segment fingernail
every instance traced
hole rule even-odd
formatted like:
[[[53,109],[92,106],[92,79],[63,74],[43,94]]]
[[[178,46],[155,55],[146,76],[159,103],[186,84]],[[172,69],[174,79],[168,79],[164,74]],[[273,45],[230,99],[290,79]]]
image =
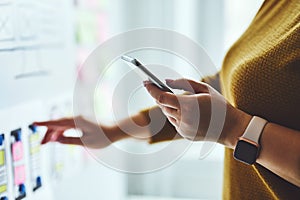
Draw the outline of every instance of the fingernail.
[[[145,87],[147,83],[145,82],[147,81],[143,81],[143,83],[144,87]]]
[[[146,80],[144,82],[143,80],[143,84],[146,88],[147,85],[151,83],[150,81]]]
[[[57,140],[58,135],[57,137],[57,135],[52,135],[50,139],[51,142],[52,140],[52,142]]]

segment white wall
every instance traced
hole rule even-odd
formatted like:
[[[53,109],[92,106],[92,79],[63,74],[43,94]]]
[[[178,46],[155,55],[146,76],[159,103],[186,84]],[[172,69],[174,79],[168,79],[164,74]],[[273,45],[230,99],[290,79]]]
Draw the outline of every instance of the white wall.
[[[92,199],[96,198],[113,199],[124,199],[126,195],[125,176],[102,166],[93,160],[83,147],[65,146],[55,143],[42,146],[38,145],[46,130],[40,127],[37,134],[39,138],[36,144],[40,150],[35,155],[40,158],[34,161],[30,157],[30,138],[31,133],[28,127],[32,122],[53,119],[72,115],[72,92],[74,85],[76,70],[75,60],[76,56],[74,4],[72,0],[45,0],[41,1],[29,0],[6,0],[0,2],[0,89],[2,93],[0,103],[0,133],[5,135],[4,144],[0,146],[0,150],[5,150],[5,165],[0,167],[0,186],[5,183],[7,190],[0,194],[0,198],[5,196],[12,200],[19,196],[19,184],[16,185],[14,179],[21,176],[14,173],[14,166],[25,166],[25,179],[26,195],[25,199],[31,200],[76,199]],[[14,140],[10,131],[22,128],[21,141],[23,145],[24,157],[19,161],[13,162],[12,157],[11,144]],[[36,174],[42,178],[42,187],[33,192],[35,182],[30,178]],[[33,165],[41,170],[32,170]],[[1,175],[6,174],[7,179]],[[100,187],[104,191],[99,192]]]

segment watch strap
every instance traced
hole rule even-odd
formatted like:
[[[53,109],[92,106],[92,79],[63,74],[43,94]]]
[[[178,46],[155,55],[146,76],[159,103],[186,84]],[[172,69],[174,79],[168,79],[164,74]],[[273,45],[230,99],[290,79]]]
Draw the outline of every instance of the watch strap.
[[[264,119],[256,116],[254,116],[250,121],[244,133],[241,137],[254,142],[258,144],[259,143],[259,139],[261,134],[262,133],[264,128],[267,123],[267,120]]]

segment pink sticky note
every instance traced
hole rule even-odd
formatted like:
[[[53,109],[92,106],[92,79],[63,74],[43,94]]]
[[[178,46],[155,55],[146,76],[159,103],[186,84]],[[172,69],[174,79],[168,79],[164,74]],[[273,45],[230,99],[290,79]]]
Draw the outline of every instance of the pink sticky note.
[[[24,183],[26,178],[25,171],[25,166],[23,165],[19,166],[18,166],[14,168],[14,181],[15,185],[19,185]]]
[[[23,143],[19,141],[19,142],[14,143],[12,146],[12,152],[13,160],[16,161],[21,160],[23,157]]]

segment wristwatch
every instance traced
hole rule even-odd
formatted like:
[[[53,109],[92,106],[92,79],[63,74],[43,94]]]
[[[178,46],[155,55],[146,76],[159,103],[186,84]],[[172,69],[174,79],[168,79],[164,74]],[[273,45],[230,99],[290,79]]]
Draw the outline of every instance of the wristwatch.
[[[268,122],[264,119],[256,116],[254,116],[251,120],[245,131],[238,141],[234,151],[234,158],[237,160],[247,164],[250,165],[254,164],[259,155],[260,147],[259,140],[264,128],[267,123]]]

